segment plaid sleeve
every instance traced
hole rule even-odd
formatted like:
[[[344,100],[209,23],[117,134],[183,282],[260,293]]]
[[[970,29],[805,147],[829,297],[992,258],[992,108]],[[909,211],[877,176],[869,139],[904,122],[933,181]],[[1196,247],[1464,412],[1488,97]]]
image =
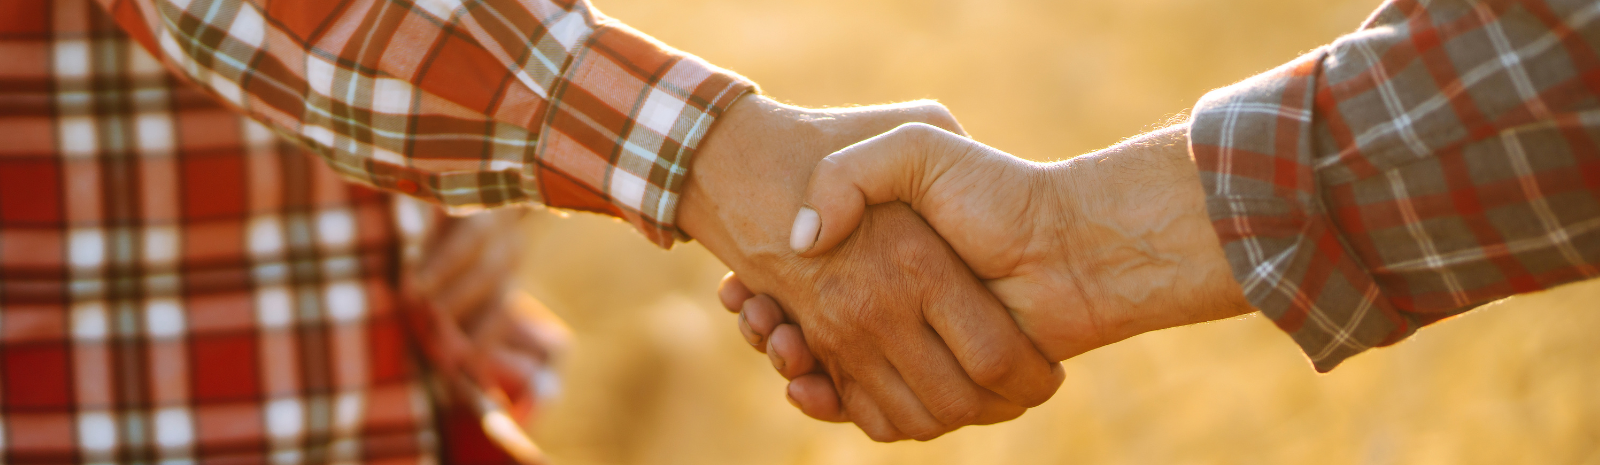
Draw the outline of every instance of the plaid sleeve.
[[[133,35],[171,68],[246,113],[307,146],[349,179],[441,203],[457,212],[524,201],[626,218],[660,246],[671,247],[676,237],[676,205],[693,151],[719,115],[753,85],[739,76],[671,48],[597,13],[586,0],[381,0],[346,2],[311,0],[97,0]]]
[[[1329,371],[1346,358],[1370,348],[1396,343],[1423,326],[1498,299],[1597,276],[1600,257],[1600,1],[1536,1],[1396,0],[1386,3],[1361,30],[1275,70],[1210,94],[1198,104],[1191,122],[1191,149],[1201,172],[1211,218],[1246,296],[1302,347],[1319,371]]]

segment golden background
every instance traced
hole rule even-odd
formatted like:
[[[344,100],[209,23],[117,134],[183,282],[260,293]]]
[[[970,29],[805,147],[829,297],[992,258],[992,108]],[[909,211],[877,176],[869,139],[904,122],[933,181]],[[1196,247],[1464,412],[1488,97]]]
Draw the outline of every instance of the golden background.
[[[563,219],[542,213],[529,225],[535,238],[524,279],[529,289],[572,324],[579,338],[564,366],[566,392],[537,426],[537,437],[560,464],[1054,464],[1075,463],[1600,464],[1600,283],[1579,284],[1544,294],[1517,298],[1426,329],[1407,342],[1358,356],[1328,375],[1316,375],[1293,343],[1260,315],[1147,334],[1066,362],[1067,381],[1052,400],[1011,423],[965,429],[928,443],[874,444],[852,426],[810,421],[784,402],[782,379],[737,335],[735,317],[722,311],[712,292],[726,268],[697,244],[660,252],[621,223],[585,214]],[[678,48],[753,78],[772,97],[801,105],[830,106],[935,98],[948,105],[977,139],[1027,159],[1055,160],[1103,147],[1181,113],[1207,91],[1279,65],[1360,25],[1377,0],[597,0],[597,8]]]

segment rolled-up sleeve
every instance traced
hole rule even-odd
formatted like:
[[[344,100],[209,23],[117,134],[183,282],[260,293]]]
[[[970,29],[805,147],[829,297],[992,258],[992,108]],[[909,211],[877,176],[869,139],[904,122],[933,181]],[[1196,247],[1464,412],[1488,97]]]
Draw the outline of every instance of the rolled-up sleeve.
[[[99,0],[125,29],[180,75],[206,88],[226,102],[307,146],[349,179],[465,210],[515,203],[542,203],[552,207],[608,214],[629,220],[654,242],[667,247],[678,237],[675,219],[678,199],[694,149],[722,112],[753,85],[740,76],[673,49],[596,12],[586,0],[384,0],[345,2],[300,0]]]
[[[1600,1],[1413,1],[1387,2],[1359,31],[1270,72],[1209,94],[1196,107],[1191,122],[1191,148],[1205,187],[1209,212],[1235,274],[1249,299],[1302,347],[1318,371],[1328,371],[1353,354],[1401,341],[1423,326],[1501,298],[1595,277],[1600,271]]]

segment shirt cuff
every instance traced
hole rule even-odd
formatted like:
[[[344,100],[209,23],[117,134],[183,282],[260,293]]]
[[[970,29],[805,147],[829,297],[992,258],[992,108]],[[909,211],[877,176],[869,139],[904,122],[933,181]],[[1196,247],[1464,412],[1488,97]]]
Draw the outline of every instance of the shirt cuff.
[[[1413,333],[1418,325],[1395,309],[1345,240],[1327,209],[1315,167],[1329,161],[1317,155],[1313,122],[1316,91],[1327,49],[1319,49],[1275,70],[1208,94],[1196,106],[1190,124],[1191,149],[1206,193],[1209,214],[1235,275],[1247,298],[1299,344],[1319,372],[1330,371],[1342,361],[1369,348],[1392,344]]]
[[[540,196],[549,207],[607,214],[625,219],[658,245],[666,249],[687,238],[676,225],[677,208],[689,167],[699,144],[721,116],[739,97],[759,89],[748,79],[667,46],[618,22],[605,20],[597,25],[586,45],[574,53],[562,77],[563,85],[552,92],[551,112],[535,156],[539,159],[527,165],[538,172],[524,179],[538,180]]]

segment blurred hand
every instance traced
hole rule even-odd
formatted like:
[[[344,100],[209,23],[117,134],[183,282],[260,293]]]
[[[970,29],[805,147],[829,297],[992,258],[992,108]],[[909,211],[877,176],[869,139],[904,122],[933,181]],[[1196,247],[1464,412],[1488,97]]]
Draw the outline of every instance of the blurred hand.
[[[793,245],[802,256],[819,257],[850,239],[868,205],[899,201],[908,203],[928,221],[1005,305],[1025,333],[1051,361],[1058,361],[1148,331],[1235,316],[1252,311],[1233,278],[1207,215],[1197,172],[1188,154],[1185,128],[1175,126],[1093,154],[1050,165],[1026,161],[929,125],[906,125],[826,157],[815,170],[794,229]],[[814,350],[803,346],[811,341],[787,337],[790,324],[782,324],[782,310],[770,300],[758,297],[740,304],[748,338],[768,341],[768,349],[802,364]],[[826,416],[833,394],[826,383],[795,382],[789,391],[803,409]],[[725,304],[748,294],[738,277],[724,285]]]
[[[423,260],[405,281],[408,298],[425,303],[434,321],[429,326],[438,345],[436,359],[446,373],[452,373],[455,384],[470,381],[476,386],[454,385],[463,401],[476,402],[471,392],[476,389],[504,404],[510,414],[521,422],[534,415],[538,399],[555,394],[557,386],[549,366],[564,351],[571,338],[565,325],[534,298],[515,288],[513,282],[523,251],[523,232],[520,223],[526,211],[513,208],[503,208],[445,221],[430,240]]]
[[[884,205],[864,211],[859,234],[828,252],[802,260],[787,246],[792,212],[799,208],[808,173],[824,155],[908,122],[921,121],[960,131],[943,106],[927,103],[817,112],[778,104],[761,96],[748,96],[731,107],[699,149],[679,210],[680,227],[739,273],[745,284],[783,305],[806,332],[791,332],[791,337],[804,338],[817,357],[773,360],[780,372],[791,379],[821,370],[833,376],[808,375],[809,382],[822,382],[839,395],[833,405],[806,413],[830,421],[853,421],[874,440],[929,439],[965,425],[1004,421],[1049,398],[1062,381],[1059,366],[1047,361],[1025,337],[1000,304],[935,233],[905,205]]]

